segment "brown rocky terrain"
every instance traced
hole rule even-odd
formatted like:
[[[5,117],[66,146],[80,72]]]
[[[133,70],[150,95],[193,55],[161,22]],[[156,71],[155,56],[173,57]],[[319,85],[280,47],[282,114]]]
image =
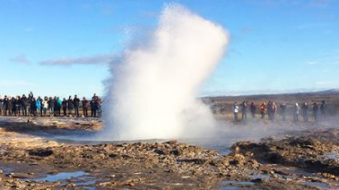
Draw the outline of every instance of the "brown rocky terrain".
[[[97,143],[93,144],[71,143],[56,141],[47,137],[62,134],[67,134],[73,131],[94,132],[100,130],[102,125],[100,120],[95,120],[67,118],[3,118],[0,122],[0,189],[339,189],[338,162],[339,158],[338,129],[315,129],[268,137],[256,142],[239,142],[232,145],[230,154],[224,155],[215,151],[176,141],[158,142]]]

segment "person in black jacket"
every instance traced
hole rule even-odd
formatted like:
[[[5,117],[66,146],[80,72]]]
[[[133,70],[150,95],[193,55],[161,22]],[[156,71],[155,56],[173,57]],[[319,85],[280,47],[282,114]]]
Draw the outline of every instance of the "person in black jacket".
[[[48,108],[50,116],[53,116],[54,114],[54,109],[55,99],[54,99],[51,97],[49,97],[48,102]]]
[[[6,94],[3,100],[4,114],[4,116],[6,116],[10,114],[9,111],[10,113],[9,108],[9,100],[7,96]]]
[[[12,109],[12,115],[17,116],[17,101],[15,97],[12,97],[11,101],[12,107],[11,111]]]
[[[80,99],[76,96],[78,95],[75,95],[73,100],[73,104],[75,109],[75,114],[78,118],[79,117],[79,113]]]
[[[95,98],[92,98],[91,102],[90,100],[91,113],[91,117],[96,117],[96,110],[97,112],[96,107],[96,103]]]
[[[253,119],[254,117],[255,119],[256,107],[255,105],[254,102],[251,102],[250,107],[250,111]]]
[[[23,94],[21,98],[21,103],[20,101],[21,105],[22,115],[25,116],[27,116],[27,106],[29,105],[27,97]]]
[[[17,101],[16,107],[17,113],[17,115],[20,116],[21,112],[21,107],[22,109],[21,103],[22,105],[21,101],[21,97],[19,96],[18,95],[16,99]]]
[[[30,106],[30,113],[32,116],[36,116],[36,109],[37,111],[36,103],[36,99],[33,97],[31,97]]]
[[[74,108],[73,101],[70,95],[67,103],[68,105],[68,109],[69,115],[72,115],[72,112]]]
[[[65,116],[67,116],[67,102],[66,98],[63,98],[62,104],[63,114]]]

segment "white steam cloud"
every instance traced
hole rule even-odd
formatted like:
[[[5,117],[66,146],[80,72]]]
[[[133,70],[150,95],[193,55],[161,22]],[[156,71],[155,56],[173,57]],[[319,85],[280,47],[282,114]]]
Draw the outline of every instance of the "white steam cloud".
[[[223,28],[192,13],[180,5],[175,4],[166,6],[160,16],[159,24],[146,43],[125,51],[119,60],[118,67],[112,65],[111,71],[112,77],[107,85],[104,110],[105,136],[113,140],[169,139],[193,137],[211,131],[215,125],[215,121],[208,107],[201,102],[197,97],[202,84],[215,68],[223,55],[228,41],[228,35]]]

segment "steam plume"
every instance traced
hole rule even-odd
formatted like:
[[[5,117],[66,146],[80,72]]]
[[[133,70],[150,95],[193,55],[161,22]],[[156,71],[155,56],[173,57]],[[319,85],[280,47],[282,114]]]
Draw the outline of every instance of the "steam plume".
[[[192,137],[211,130],[216,125],[209,108],[198,99],[199,88],[216,66],[225,51],[228,40],[228,35],[223,28],[192,13],[180,5],[175,4],[166,6],[161,14],[158,26],[147,41],[148,42],[126,50],[119,60],[119,66],[111,68],[112,77],[107,85],[104,111],[105,133],[112,140],[159,139]]]

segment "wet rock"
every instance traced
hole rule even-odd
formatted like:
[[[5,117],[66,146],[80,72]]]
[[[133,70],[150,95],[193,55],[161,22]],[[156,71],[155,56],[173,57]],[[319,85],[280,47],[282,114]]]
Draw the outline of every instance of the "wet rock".
[[[36,149],[28,150],[29,155],[33,156],[46,157],[51,156],[53,154],[53,150],[49,149],[43,149],[40,148]]]
[[[267,160],[271,163],[277,163],[281,162],[281,156],[277,153],[275,152],[271,152],[267,154],[265,159]]]
[[[181,151],[176,148],[172,149],[170,152],[170,154],[174,154],[173,155],[177,156],[181,155]]]
[[[28,178],[32,177],[32,175],[27,173],[11,173],[7,176],[14,178]]]
[[[293,140],[289,143],[291,146],[295,146],[305,148],[314,148],[314,146],[316,146],[320,144],[319,141],[316,140],[311,138],[305,138],[301,137],[299,138],[295,138],[297,139]]]
[[[207,162],[207,159],[193,158],[191,159],[179,159],[176,161],[181,162],[191,163],[198,164],[203,164]]]
[[[169,153],[164,150],[160,149],[159,149],[155,149],[154,152],[160,155],[166,155]]]
[[[263,180],[261,178],[257,178],[252,180],[251,181],[251,182],[256,183],[261,183]]]

